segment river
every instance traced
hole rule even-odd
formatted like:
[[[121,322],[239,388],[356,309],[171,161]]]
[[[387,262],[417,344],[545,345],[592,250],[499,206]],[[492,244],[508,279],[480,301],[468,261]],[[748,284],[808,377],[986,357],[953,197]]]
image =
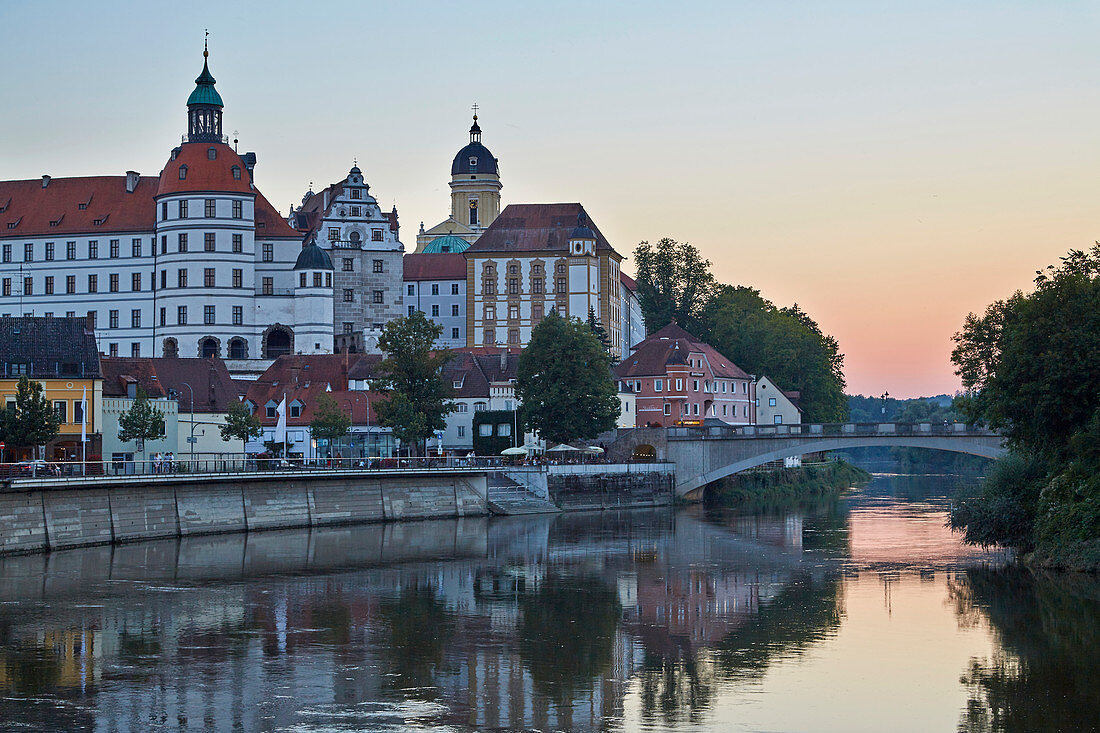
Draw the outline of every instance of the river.
[[[815,731],[1087,731],[1100,729],[1100,580],[1090,576],[1035,575],[1007,566],[1003,554],[963,546],[943,525],[955,480],[942,477],[879,476],[830,506],[770,512],[737,512],[703,507],[412,523],[192,538],[0,558],[0,731],[403,731],[408,730]]]

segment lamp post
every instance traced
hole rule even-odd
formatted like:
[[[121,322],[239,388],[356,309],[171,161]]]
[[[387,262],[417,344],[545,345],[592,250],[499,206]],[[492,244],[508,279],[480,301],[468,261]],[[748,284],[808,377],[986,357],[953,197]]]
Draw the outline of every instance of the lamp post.
[[[195,427],[193,405],[193,388],[186,382],[181,382],[182,385],[187,387],[189,391],[189,403],[190,425],[190,433],[188,441],[190,447],[191,461],[192,467],[194,463],[194,446],[195,442],[194,433]]]
[[[885,420],[887,402],[889,398],[889,394],[886,390],[881,397],[882,403],[881,409],[881,413],[883,417],[883,420]]]

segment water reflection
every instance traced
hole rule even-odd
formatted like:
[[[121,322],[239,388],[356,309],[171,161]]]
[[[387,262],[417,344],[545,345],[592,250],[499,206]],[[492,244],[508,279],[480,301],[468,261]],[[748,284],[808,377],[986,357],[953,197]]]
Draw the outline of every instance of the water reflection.
[[[1000,646],[993,656],[973,659],[961,679],[971,695],[959,727],[967,732],[1056,730],[1063,731],[1100,731],[1100,678],[1095,671],[1100,652],[1100,583],[1091,575],[1034,573],[1019,569],[971,569],[950,588],[961,619],[970,623],[990,622]]]
[[[917,684],[958,693],[929,695],[940,707],[912,721],[912,730],[940,729],[945,715],[966,730],[1042,730],[1014,720],[1040,688],[1081,700],[1064,724],[1080,730],[1096,686],[1075,677],[1096,649],[1096,584],[1057,590],[1004,573],[958,572],[957,567],[994,558],[961,547],[943,528],[943,503],[935,489],[885,480],[845,503],[773,513],[748,514],[697,507],[494,520],[466,520],[195,538],[0,559],[0,724],[18,720],[31,730],[280,730],[537,729],[814,730],[903,729],[887,709],[852,722],[838,713],[855,692],[830,693],[829,683],[879,660],[867,653],[901,639],[905,667],[937,677]],[[934,620],[943,645],[965,635],[967,655],[954,662],[950,650],[927,649]],[[872,675],[863,699],[889,698]],[[993,628],[999,646],[982,646]],[[1066,671],[1057,671],[1064,655],[1074,655]],[[1050,637],[1036,641],[1036,627]]]

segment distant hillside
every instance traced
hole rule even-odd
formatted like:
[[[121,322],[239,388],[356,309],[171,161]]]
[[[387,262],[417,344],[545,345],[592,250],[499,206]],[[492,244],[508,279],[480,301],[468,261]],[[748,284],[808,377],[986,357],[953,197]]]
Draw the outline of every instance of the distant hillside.
[[[848,395],[850,422],[915,422],[924,421],[941,422],[945,419],[953,421],[960,418],[952,408],[953,396],[945,394],[923,397],[900,400],[889,398],[884,403],[881,397],[857,395]]]

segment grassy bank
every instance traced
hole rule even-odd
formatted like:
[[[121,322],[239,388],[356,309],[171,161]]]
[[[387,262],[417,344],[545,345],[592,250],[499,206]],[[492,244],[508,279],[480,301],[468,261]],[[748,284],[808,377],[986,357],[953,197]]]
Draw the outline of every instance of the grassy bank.
[[[834,497],[844,490],[872,478],[870,473],[843,461],[834,461],[829,463],[793,468],[745,472],[728,477],[717,482],[706,491],[706,503],[726,505],[775,505],[817,501]]]

